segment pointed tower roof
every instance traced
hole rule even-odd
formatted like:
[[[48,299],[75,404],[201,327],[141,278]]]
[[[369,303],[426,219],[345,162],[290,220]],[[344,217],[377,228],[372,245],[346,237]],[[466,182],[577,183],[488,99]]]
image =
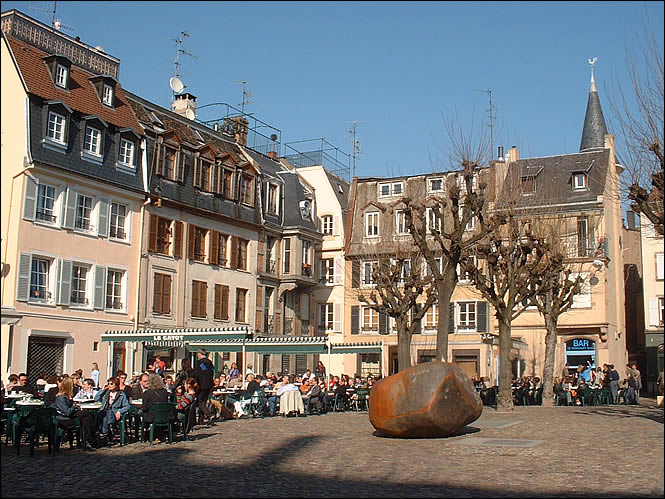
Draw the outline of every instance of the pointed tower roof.
[[[603,149],[605,144],[604,140],[604,136],[608,133],[594,79],[593,69],[596,59],[594,58],[593,63],[590,59],[591,69],[591,83],[585,117],[580,147],[579,151],[582,152],[590,150]]]

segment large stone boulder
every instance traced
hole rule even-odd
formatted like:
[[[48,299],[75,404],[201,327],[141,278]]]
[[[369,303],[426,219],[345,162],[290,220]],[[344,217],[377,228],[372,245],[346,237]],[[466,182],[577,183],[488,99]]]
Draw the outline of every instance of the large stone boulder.
[[[480,417],[483,407],[482,401],[466,373],[455,364],[436,361],[413,366],[401,372],[378,381],[372,388],[370,394],[369,415],[371,423],[378,432],[385,435],[404,438],[437,437],[453,435],[460,429]]]

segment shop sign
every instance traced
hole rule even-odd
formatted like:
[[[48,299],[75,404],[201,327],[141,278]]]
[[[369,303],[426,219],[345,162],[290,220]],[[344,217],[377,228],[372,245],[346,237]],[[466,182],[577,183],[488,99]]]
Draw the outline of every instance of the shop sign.
[[[566,351],[570,352],[573,351],[595,351],[595,343],[588,339],[574,339],[566,342]]]
[[[184,335],[158,334],[159,335],[153,335],[153,339],[145,342],[146,346],[171,347],[184,347]]]

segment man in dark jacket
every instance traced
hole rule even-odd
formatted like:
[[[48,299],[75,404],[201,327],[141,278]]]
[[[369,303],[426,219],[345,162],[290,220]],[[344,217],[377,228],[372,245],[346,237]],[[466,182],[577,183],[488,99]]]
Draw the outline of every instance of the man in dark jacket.
[[[204,421],[206,418],[208,424],[212,424],[212,413],[207,406],[209,396],[213,386],[214,370],[214,366],[211,361],[207,358],[207,354],[206,349],[202,348],[197,351],[197,359],[194,371],[194,375],[199,385],[199,391],[197,395],[199,411],[203,416]]]

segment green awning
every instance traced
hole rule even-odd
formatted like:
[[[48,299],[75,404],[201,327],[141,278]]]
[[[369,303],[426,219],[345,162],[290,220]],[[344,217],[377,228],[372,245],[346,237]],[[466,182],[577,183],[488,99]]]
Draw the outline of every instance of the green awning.
[[[109,330],[101,335],[101,340],[107,342],[119,342],[123,341],[140,342],[155,344],[162,344],[166,346],[179,346],[190,343],[193,341],[211,341],[223,339],[232,340],[238,339],[242,340],[253,332],[248,326],[241,326],[240,327],[210,328],[190,328],[164,329],[160,328],[150,329],[126,330]]]
[[[382,344],[377,342],[368,342],[364,343],[343,343],[339,344],[331,343],[331,354],[347,354],[370,353],[381,353],[382,349]]]
[[[285,336],[279,337],[258,337],[251,339],[244,340],[240,339],[223,339],[210,341],[198,340],[189,342],[190,347],[202,347],[211,352],[238,352],[243,350],[243,343],[245,352],[252,352],[269,354],[322,354],[327,352],[325,337]]]

